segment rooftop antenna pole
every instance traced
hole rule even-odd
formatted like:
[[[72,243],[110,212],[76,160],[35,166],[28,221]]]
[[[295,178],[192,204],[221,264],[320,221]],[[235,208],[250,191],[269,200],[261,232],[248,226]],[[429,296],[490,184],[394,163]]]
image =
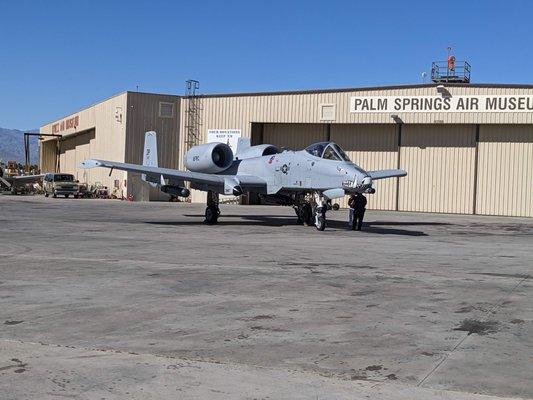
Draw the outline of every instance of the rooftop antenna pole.
[[[451,54],[452,47],[450,46],[448,46],[447,49],[447,76],[451,75],[450,74],[450,66],[449,62]]]
[[[202,107],[201,100],[196,93],[200,86],[199,81],[195,80],[186,80],[186,97],[188,101],[187,103],[186,120],[186,150],[188,150],[192,147],[198,145],[200,140],[200,128],[202,124],[201,117],[201,113]]]

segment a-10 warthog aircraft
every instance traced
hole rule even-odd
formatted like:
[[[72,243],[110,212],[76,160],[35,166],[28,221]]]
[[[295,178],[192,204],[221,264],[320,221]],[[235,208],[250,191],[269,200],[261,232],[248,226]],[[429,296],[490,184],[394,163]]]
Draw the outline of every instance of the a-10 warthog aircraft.
[[[191,194],[185,186],[184,181],[189,181],[191,188],[207,192],[207,207],[205,213],[205,222],[211,224],[216,223],[220,214],[218,198],[219,194],[239,196],[245,192],[257,193],[268,202],[293,206],[296,212],[299,222],[309,225],[314,224],[318,230],[324,230],[326,225],[326,213],[331,200],[352,193],[374,193],[373,181],[379,179],[406,176],[405,170],[393,169],[367,172],[352,162],[341,148],[335,142],[319,142],[299,151],[286,150],[280,151],[277,147],[267,144],[251,146],[248,138],[240,138],[235,155],[228,144],[213,142],[192,147],[186,154],[185,161],[186,171],[158,167],[157,155],[156,132],[150,131],[145,134],[143,165],[131,164],[95,159],[87,159],[80,164],[82,168],[104,167],[142,174],[142,179],[154,186],[159,186],[162,191],[174,196],[187,197]]]

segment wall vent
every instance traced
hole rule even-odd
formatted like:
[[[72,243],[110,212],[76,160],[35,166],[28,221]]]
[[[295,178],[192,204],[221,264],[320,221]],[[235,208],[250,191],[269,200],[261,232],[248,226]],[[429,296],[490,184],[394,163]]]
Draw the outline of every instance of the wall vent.
[[[323,121],[334,121],[335,119],[335,104],[321,104],[320,107],[320,120]]]
[[[164,102],[160,102],[159,105],[159,117],[164,118],[173,118],[174,114],[174,103]]]

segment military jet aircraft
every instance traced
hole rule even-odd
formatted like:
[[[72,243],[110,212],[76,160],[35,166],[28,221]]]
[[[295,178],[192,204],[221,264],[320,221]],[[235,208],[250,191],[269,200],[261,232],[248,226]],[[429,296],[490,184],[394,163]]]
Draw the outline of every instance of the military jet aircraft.
[[[5,172],[2,166],[0,164],[0,187],[3,186],[10,190],[12,194],[24,193],[27,184],[32,184],[41,182],[45,174],[35,175],[28,175],[12,176],[8,176]]]
[[[326,211],[331,200],[352,193],[374,193],[373,180],[406,176],[406,171],[399,169],[392,169],[367,172],[352,162],[341,148],[335,142],[322,142],[313,144],[303,150],[297,151],[286,150],[281,152],[276,146],[268,144],[251,146],[249,138],[240,138],[235,155],[228,144],[213,142],[192,147],[186,154],[185,161],[186,171],[158,167],[157,155],[156,132],[150,131],[145,134],[143,165],[131,164],[95,159],[87,159],[80,164],[82,168],[104,167],[142,174],[142,179],[154,186],[159,186],[162,191],[175,196],[188,197],[191,193],[185,186],[184,181],[190,182],[190,187],[207,192],[207,207],[205,213],[205,223],[216,224],[220,214],[219,205],[219,194],[239,196],[246,192],[253,192],[269,201],[294,207],[299,222],[309,225],[314,224],[318,230],[324,230],[326,226]]]

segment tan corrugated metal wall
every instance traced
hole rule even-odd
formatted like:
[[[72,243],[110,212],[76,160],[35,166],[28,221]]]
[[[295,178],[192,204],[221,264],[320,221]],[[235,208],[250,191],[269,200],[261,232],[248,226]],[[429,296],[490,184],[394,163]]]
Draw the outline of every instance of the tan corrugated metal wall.
[[[533,125],[497,125],[493,126],[481,125],[479,134],[478,175],[476,207],[476,213],[481,214],[519,216],[533,216]]]
[[[92,170],[79,169],[78,166],[82,161],[91,157],[91,145],[94,145],[95,135],[95,131],[91,130],[87,131],[61,141],[60,146],[60,167],[62,172],[73,174],[80,182],[85,183],[90,182],[90,175]]]
[[[438,212],[449,213],[473,213],[473,199],[476,125],[448,125],[444,126],[428,125],[403,125],[402,130],[400,157],[400,166],[408,172],[407,177],[400,179],[399,190],[399,210],[408,211]]]
[[[397,135],[396,126],[391,124],[372,125],[356,124],[335,124],[331,126],[331,140],[339,144],[346,152],[352,161],[367,171],[381,169],[397,168]],[[374,185],[376,192],[374,195],[368,195],[368,208],[373,209],[394,210],[396,205],[396,179],[377,180]],[[342,207],[347,207],[347,198],[337,201]]]
[[[126,103],[126,93],[121,93],[106,100],[69,115],[57,121],[45,125],[40,129],[40,133],[52,133],[52,125],[73,117],[78,117],[79,125],[60,132],[64,137],[60,144],[60,172],[71,173],[76,176],[82,183],[87,176],[87,183],[92,184],[99,182],[112,189],[115,180],[123,180],[127,174],[122,171],[114,170],[109,177],[109,171],[103,168],[95,168],[86,173],[78,167],[81,158],[88,154],[92,157],[115,161],[124,162],[125,136],[125,121],[127,112]],[[90,143],[87,148],[85,141],[90,131],[94,137],[90,137]],[[41,166],[50,165],[50,160],[42,159]],[[78,152],[75,144],[83,142],[82,147]]]
[[[73,174],[75,171],[75,151],[74,138],[69,139],[60,140],[60,172]]]
[[[400,166],[408,170],[408,177],[399,180],[400,192],[396,193],[395,179],[375,182],[379,192],[369,201],[372,208],[395,209],[395,197],[399,198],[399,210],[409,210],[468,213],[474,210],[475,124],[481,124],[480,141],[478,148],[478,194],[476,202],[477,212],[482,213],[533,216],[531,209],[532,193],[522,188],[531,188],[530,141],[526,134],[515,133],[512,140],[484,140],[498,134],[484,132],[483,124],[520,124],[526,131],[533,125],[533,112],[415,112],[398,114],[403,123],[403,146],[400,152]],[[350,97],[355,96],[420,96],[437,95],[435,84],[421,87],[374,88],[319,92],[206,96],[202,98],[200,142],[204,142],[207,129],[240,129],[244,137],[250,137],[252,124],[265,124],[263,141],[293,148],[301,148],[316,140],[323,140],[325,127],[330,124],[330,136],[344,147],[354,146],[350,153],[356,162],[366,169],[396,168],[394,151],[368,149],[388,142],[393,136],[388,131],[397,129],[389,113],[353,113],[349,111]],[[140,133],[154,125],[157,132],[180,128],[179,142],[164,134],[163,158],[175,166],[178,161],[170,151],[183,151],[186,134],[185,124],[188,99],[169,96],[169,100],[181,104],[176,111],[182,115],[173,122],[152,120],[157,113],[155,96],[165,101],[161,95],[137,94],[145,97],[134,104],[141,112],[128,122],[127,136],[125,122],[130,111],[125,92],[71,115],[79,115],[80,127],[62,132],[67,135],[96,127],[96,141],[90,148],[90,156],[119,161],[133,154],[141,154],[142,145]],[[531,87],[451,86],[447,88],[451,95],[532,95]],[[525,182],[516,194],[512,191],[503,199],[484,196],[481,191],[492,192],[496,178],[504,170],[513,177],[508,180],[514,184],[516,170],[522,175],[516,182]],[[105,169],[91,170],[91,179],[109,184],[115,179],[124,179],[127,174],[114,170],[111,179]],[[323,104],[335,105],[335,120],[323,122],[320,110]],[[503,162],[504,166],[491,172],[482,166]],[[41,127],[42,133],[51,133],[53,122]],[[62,165],[66,167],[74,161],[64,155]],[[368,128],[373,135],[358,137],[359,133]],[[126,139],[131,128],[135,136],[132,140]],[[51,164],[48,160],[41,160],[42,166]],[[118,109],[123,118],[117,119]],[[179,156],[180,168],[183,159]]]
[[[75,157],[77,166],[86,159],[91,158],[91,146],[93,145],[95,138],[95,130],[90,131],[90,132],[80,135],[75,138],[76,150]],[[76,168],[75,175],[77,180],[83,183],[91,182],[92,178],[92,169],[84,169]]]
[[[128,180],[128,188],[137,200],[147,200],[151,198],[168,198],[168,196],[155,189],[150,190],[149,186],[141,181],[138,174],[128,174],[124,171],[114,170],[110,177],[108,170],[101,168],[86,170],[78,168],[78,164],[85,158],[92,157],[121,162],[141,163],[144,144],[144,133],[149,130],[155,130],[158,134],[158,153],[160,166],[177,169],[179,156],[180,96],[124,92],[65,117],[45,125],[39,130],[43,133],[52,133],[52,126],[70,118],[77,117],[79,122],[78,126],[63,130],[64,139],[61,143],[60,168],[61,172],[73,173],[81,182],[100,183],[112,189],[116,179],[120,182],[121,189],[125,189],[123,181]],[[160,117],[159,112],[159,102],[174,103],[174,114],[170,117]],[[43,152],[45,156],[41,161],[42,166],[51,167],[50,154]],[[86,135],[88,131],[94,132],[88,143]]]
[[[283,148],[294,150],[300,150],[315,142],[323,141],[327,140],[327,124],[265,124],[263,134],[263,142]]]
[[[331,123],[372,124],[387,124],[393,122],[389,112],[377,113],[351,113],[349,105],[351,96],[438,96],[436,85],[432,86],[409,88],[383,88],[333,92],[298,93],[276,94],[224,95],[200,97],[202,104],[203,135],[209,129],[243,129],[243,135],[249,137],[252,122],[263,123],[322,123],[320,109],[321,104],[333,104],[336,109],[334,121],[326,121]],[[422,112],[398,113],[404,124],[435,124],[436,122],[446,124],[529,124],[533,123],[533,113],[507,112],[482,113],[478,112]],[[452,96],[457,95],[531,95],[533,90],[529,88],[507,88],[485,87],[451,86],[446,88]],[[182,99],[183,122],[189,99]]]
[[[179,152],[180,100],[179,96],[128,92],[127,97],[127,104],[128,108],[125,147],[125,163],[142,164],[145,132],[155,130],[157,134],[158,160],[159,166],[169,168],[178,168]],[[128,193],[134,196],[136,200],[166,200],[170,197],[157,188],[153,188],[141,180],[139,174],[128,173]],[[160,117],[159,112],[160,102],[173,103],[173,117]]]

